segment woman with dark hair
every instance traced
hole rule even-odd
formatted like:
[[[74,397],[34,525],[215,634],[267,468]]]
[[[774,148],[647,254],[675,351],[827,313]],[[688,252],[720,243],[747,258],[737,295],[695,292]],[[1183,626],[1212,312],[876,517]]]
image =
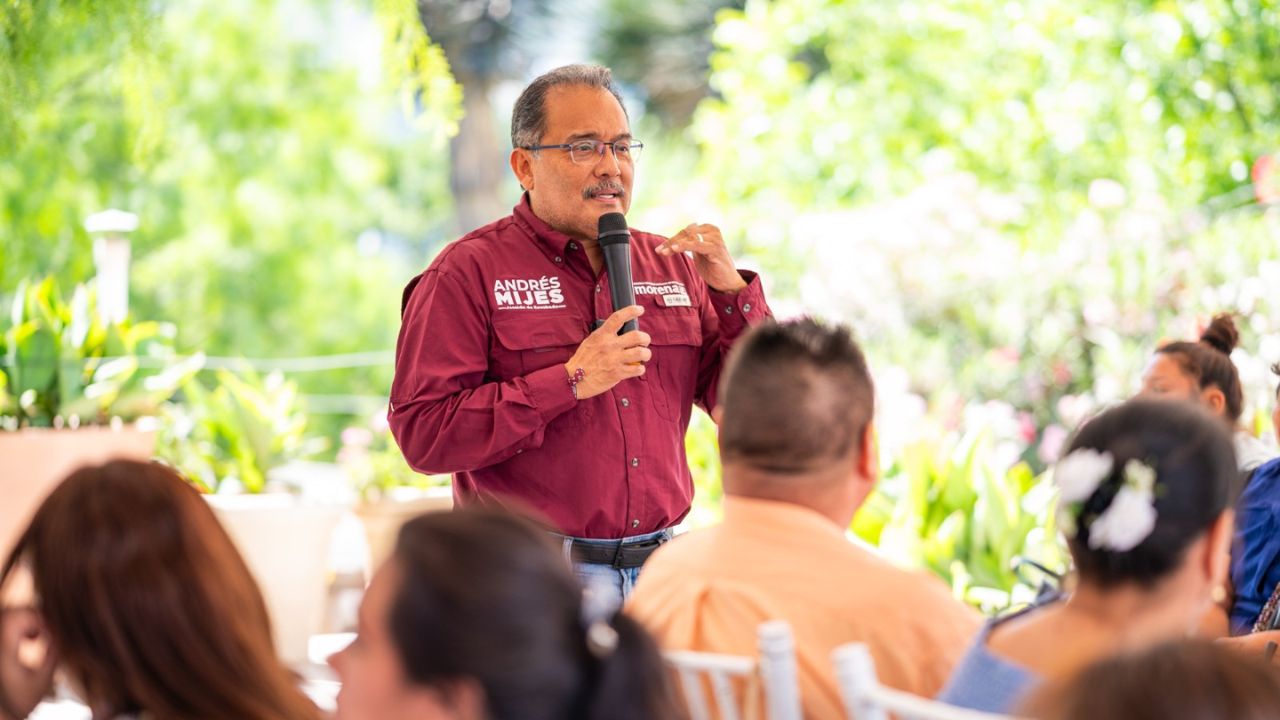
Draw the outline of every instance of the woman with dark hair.
[[[1075,566],[1074,588],[1066,599],[987,624],[939,697],[945,702],[981,710],[1008,713],[1025,694],[1043,682],[1064,680],[1100,658],[1185,636],[1194,630],[1225,579],[1232,523],[1232,504],[1240,481],[1228,428],[1200,406],[1182,401],[1136,399],[1100,414],[1078,431],[1067,454],[1054,468],[1054,479],[1060,490],[1059,519]]]
[[[1042,720],[1164,720],[1168,718],[1192,718],[1196,720],[1273,720],[1280,717],[1280,683],[1273,669],[1256,658],[1245,657],[1218,644],[1202,641],[1183,641],[1167,643],[1140,653],[1121,655],[1096,663],[1065,683],[1047,689],[1028,702],[1021,715]]]
[[[118,461],[78,470],[61,483],[40,506],[0,572],[0,589],[29,575],[34,597],[34,614],[5,616],[20,621],[14,632],[29,642],[44,637],[53,662],[63,669],[71,687],[89,706],[95,720],[136,716],[158,720],[319,720],[320,714],[275,655],[267,609],[247,566],[200,494],[171,468],[158,464]],[[0,687],[0,712],[21,719],[48,687]],[[0,657],[0,669],[20,670],[0,675],[48,683],[48,673],[29,673],[32,662]]]
[[[584,609],[582,589],[546,532],[529,521],[491,510],[467,509],[418,517],[402,527],[393,557],[374,575],[361,608],[357,640],[330,661],[344,684],[336,702],[338,720],[454,719],[463,720],[656,720],[680,716],[655,644],[635,621],[617,611]]]
[[[1239,332],[1231,315],[1223,313],[1214,317],[1197,342],[1180,341],[1168,343],[1157,349],[1143,373],[1141,390],[1144,395],[1167,396],[1193,400],[1204,405],[1228,423],[1232,430],[1239,470],[1249,473],[1276,454],[1240,424],[1244,408],[1244,395],[1238,371],[1230,356],[1239,343]]]

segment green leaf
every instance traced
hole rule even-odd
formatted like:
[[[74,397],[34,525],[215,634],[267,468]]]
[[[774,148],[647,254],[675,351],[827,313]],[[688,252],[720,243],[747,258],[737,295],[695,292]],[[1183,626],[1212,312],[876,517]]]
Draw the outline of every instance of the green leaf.
[[[21,396],[28,391],[34,391],[46,398],[53,396],[57,391],[56,381],[58,375],[59,349],[58,336],[39,320],[29,320],[12,329],[9,339],[9,365],[14,394]]]

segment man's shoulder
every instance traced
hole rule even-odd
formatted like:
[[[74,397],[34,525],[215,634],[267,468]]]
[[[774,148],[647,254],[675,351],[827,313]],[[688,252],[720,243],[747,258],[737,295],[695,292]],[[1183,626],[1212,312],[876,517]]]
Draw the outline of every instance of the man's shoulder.
[[[428,267],[428,271],[448,272],[474,268],[476,265],[485,263],[500,255],[511,252],[512,247],[526,245],[527,236],[515,221],[514,216],[509,215],[472,231],[453,241],[444,247]]]
[[[666,236],[635,229],[631,229],[631,237],[633,242],[651,248],[656,248],[667,240]]]
[[[410,279],[402,292],[401,313],[405,311],[414,292],[424,279],[433,274],[450,277],[466,286],[476,284],[485,274],[485,269],[491,266],[497,258],[511,258],[513,249],[528,246],[524,232],[515,221],[514,216],[509,215],[472,231],[446,245],[422,272]]]
[[[721,526],[717,525],[688,531],[676,536],[673,540],[657,550],[645,565],[645,573],[649,573],[656,568],[660,572],[682,572],[693,566],[716,563],[716,545],[721,533]]]

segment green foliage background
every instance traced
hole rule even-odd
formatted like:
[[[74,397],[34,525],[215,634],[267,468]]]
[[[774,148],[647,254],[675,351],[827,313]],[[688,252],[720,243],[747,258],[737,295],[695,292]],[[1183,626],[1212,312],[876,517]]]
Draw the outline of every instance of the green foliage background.
[[[93,276],[91,241],[82,228],[85,216],[111,206],[139,213],[142,227],[133,236],[132,309],[137,316],[175,320],[180,349],[218,356],[289,357],[390,348],[394,343],[398,297],[393,291],[426,263],[431,231],[450,216],[443,146],[457,119],[459,92],[439,51],[430,45],[411,2],[396,0],[338,3],[239,0],[145,3],[18,2],[0,9],[0,78],[12,91],[0,112],[5,151],[0,167],[0,288],[10,291],[29,273],[54,273],[67,284]],[[301,377],[305,391],[381,394],[389,380],[388,368]],[[381,252],[361,251],[361,235]]]
[[[465,61],[474,115],[508,111],[488,94],[505,78],[529,75],[528,58],[556,53],[570,23],[603,28],[587,51],[613,63],[634,97],[633,120],[648,146],[637,182],[635,225],[666,233],[695,220],[721,223],[744,264],[765,271],[773,306],[784,314],[808,311],[853,324],[874,363],[878,384],[885,479],[853,526],[855,533],[903,561],[934,569],[972,602],[994,606],[1017,598],[1010,563],[1019,554],[1061,564],[1051,528],[1052,493],[1043,474],[1080,418],[1133,392],[1146,357],[1158,339],[1189,336],[1214,311],[1239,312],[1244,341],[1236,356],[1248,391],[1250,430],[1269,435],[1274,386],[1265,366],[1280,357],[1280,216],[1256,198],[1250,174],[1260,157],[1280,151],[1280,8],[1275,0],[773,0],[604,4],[594,20],[569,3],[474,3],[484,14],[459,18],[456,5],[395,0],[238,0],[46,2],[15,0],[0,5],[0,295],[10,296],[24,277],[52,275],[68,288],[94,274],[85,216],[111,206],[138,212],[131,294],[135,316],[174,324],[177,353],[276,358],[390,350],[398,327],[399,289],[455,231],[454,219],[469,199],[453,195],[478,168],[450,168],[450,138],[461,126],[462,91],[432,34]],[[336,447],[342,424],[366,425],[391,381],[386,355],[361,368],[304,373],[247,386],[204,372],[206,405],[191,412],[206,450],[175,437],[174,453],[191,450],[216,463],[246,463],[302,445],[295,402],[312,399],[311,427]],[[700,488],[694,522],[713,521],[720,492],[712,423],[699,415],[687,443]],[[249,406],[276,407],[288,444],[264,430],[242,443],[234,418]],[[384,427],[347,446],[387,450]],[[455,138],[454,149],[500,147],[461,136],[486,126],[480,121]],[[241,484],[260,484],[246,465]]]

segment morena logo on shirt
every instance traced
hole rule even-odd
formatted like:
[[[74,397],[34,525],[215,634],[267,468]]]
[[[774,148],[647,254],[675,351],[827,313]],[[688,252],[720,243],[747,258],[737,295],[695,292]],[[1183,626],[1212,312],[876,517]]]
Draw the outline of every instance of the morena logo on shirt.
[[[559,276],[543,276],[535,279],[516,279],[495,281],[493,290],[496,304],[499,309],[561,309],[566,308]]]
[[[664,304],[669,307],[690,307],[691,303],[686,287],[683,282],[673,280],[664,283],[642,282],[633,283],[636,296],[652,295],[661,297]]]

